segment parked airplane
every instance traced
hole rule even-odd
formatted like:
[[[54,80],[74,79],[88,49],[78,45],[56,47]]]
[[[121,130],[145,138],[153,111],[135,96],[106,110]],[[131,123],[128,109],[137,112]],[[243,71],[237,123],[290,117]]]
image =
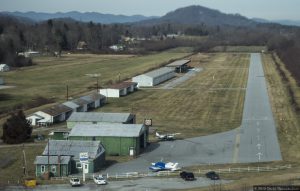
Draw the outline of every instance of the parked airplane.
[[[157,131],[156,133],[156,137],[161,140],[175,140],[175,136],[181,133],[166,134],[159,134]]]
[[[161,162],[157,162],[155,163],[151,163],[151,167],[150,165],[149,169],[155,172],[160,171],[168,170],[173,171],[179,170],[180,168],[178,167],[178,163],[168,162],[167,163]]]

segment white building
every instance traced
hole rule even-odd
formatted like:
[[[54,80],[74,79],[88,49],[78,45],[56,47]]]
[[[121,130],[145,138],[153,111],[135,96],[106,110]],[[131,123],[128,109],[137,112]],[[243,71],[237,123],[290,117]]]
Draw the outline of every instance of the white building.
[[[144,86],[149,87],[154,86],[160,83],[170,79],[174,77],[175,75],[174,69],[173,68],[169,68],[163,67],[165,68],[161,68],[138,76],[132,78],[132,81],[138,83],[138,87]]]
[[[51,124],[64,121],[70,116],[73,110],[65,105],[60,104],[58,105],[52,106],[37,112],[31,115],[26,118],[33,126],[39,125],[46,126],[50,124]]]
[[[116,84],[112,85],[109,87],[105,89],[100,89],[99,93],[104,96],[107,97],[116,97],[125,96],[130,93],[134,92],[137,88],[137,83],[133,82],[123,82]]]
[[[10,67],[6,64],[0,64],[0,70],[1,72],[5,72],[10,70]]]

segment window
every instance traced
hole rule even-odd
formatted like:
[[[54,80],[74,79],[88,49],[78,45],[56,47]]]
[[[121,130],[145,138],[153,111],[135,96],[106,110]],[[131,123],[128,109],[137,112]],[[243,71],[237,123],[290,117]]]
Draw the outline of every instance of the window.
[[[41,165],[41,173],[44,173],[46,168],[45,165]]]
[[[95,121],[91,122],[94,124],[97,124],[97,122]]]
[[[51,171],[52,173],[56,173],[56,166],[54,165],[51,166]]]
[[[80,168],[81,170],[82,166],[82,163],[78,162],[76,164],[76,168]]]

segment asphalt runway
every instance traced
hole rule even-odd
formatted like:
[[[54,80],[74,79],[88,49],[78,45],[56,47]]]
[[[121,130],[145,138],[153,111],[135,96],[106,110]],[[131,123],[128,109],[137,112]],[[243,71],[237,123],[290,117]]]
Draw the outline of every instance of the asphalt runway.
[[[152,162],[162,161],[167,162],[178,162],[180,167],[184,167],[196,165],[209,164],[245,163],[257,162],[274,161],[282,160],[275,125],[269,101],[264,73],[262,66],[260,54],[251,54],[251,58],[248,79],[242,123],[240,128],[225,132],[212,135],[181,140],[166,142],[154,143],[150,145],[147,151],[134,160],[128,162],[115,164],[103,171],[103,173],[110,173],[141,172],[149,172],[148,168]]]
[[[234,151],[238,153],[238,157],[235,162],[245,163],[246,162],[256,162],[275,161],[282,160],[280,149],[277,136],[276,128],[271,108],[263,69],[261,61],[261,55],[257,53],[255,54],[251,54],[251,58],[249,72],[247,88],[244,107],[242,125],[240,131],[240,141],[238,151]]]

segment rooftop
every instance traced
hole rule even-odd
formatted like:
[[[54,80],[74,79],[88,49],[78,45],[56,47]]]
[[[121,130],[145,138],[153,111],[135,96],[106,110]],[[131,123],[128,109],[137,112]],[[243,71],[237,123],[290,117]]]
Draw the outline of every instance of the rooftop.
[[[166,66],[170,67],[176,67],[184,65],[190,62],[190,60],[186,59],[182,60],[178,60],[171,63]]]
[[[75,112],[74,111],[67,121],[70,122],[101,122],[120,123],[124,123],[132,119],[133,115],[134,114],[128,113],[111,113],[93,112]]]
[[[165,67],[162,68],[148,72],[149,73],[141,74],[144,75],[155,78],[156,77],[158,77],[167,73],[174,71],[173,69]]]
[[[60,105],[55,105],[44,109],[42,110],[41,111],[48,114],[52,116],[57,116],[63,113],[65,113],[73,110],[72,109],[72,108],[66,106],[62,104],[58,104]]]
[[[71,131],[69,135],[69,137],[76,136],[83,137],[81,136],[92,137],[98,137],[96,136],[103,137],[139,137],[142,132],[142,130],[144,126],[143,124],[129,124],[109,123],[99,123],[97,124],[76,124]]]
[[[138,84],[134,82],[122,82],[120,83],[109,86],[110,89],[122,89],[127,88],[133,85],[135,86]]]
[[[68,101],[68,102],[61,103],[64,105],[73,109],[75,109],[79,107],[80,107],[80,106],[72,101]]]
[[[49,164],[68,164],[70,161],[71,157],[69,156],[60,156],[60,161],[58,156],[49,156]],[[35,158],[34,164],[48,164],[48,156],[36,156],[36,160]]]
[[[75,157],[73,158],[79,158],[79,154],[83,152],[88,152],[89,158],[93,159],[97,157],[99,155],[105,152],[105,151],[100,141],[90,141],[60,140],[49,140],[49,155],[73,156]],[[48,143],[43,153],[43,155],[48,155]]]
[[[103,98],[106,98],[102,95],[97,93],[93,93],[95,94],[92,94],[81,97],[79,98],[85,100],[90,103],[91,102],[93,102],[99,100]]]

